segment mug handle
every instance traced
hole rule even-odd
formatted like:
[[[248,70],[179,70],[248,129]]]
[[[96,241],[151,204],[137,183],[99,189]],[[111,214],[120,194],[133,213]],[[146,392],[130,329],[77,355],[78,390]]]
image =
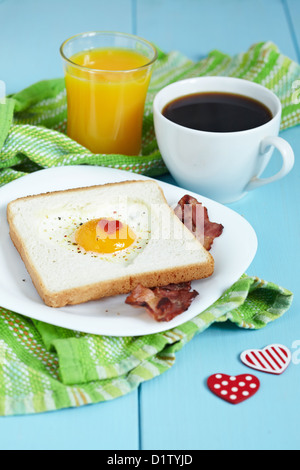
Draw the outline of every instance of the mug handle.
[[[295,159],[293,150],[289,143],[280,137],[274,136],[270,136],[265,138],[264,138],[261,144],[260,150],[262,154],[266,152],[270,146],[275,147],[281,154],[283,162],[282,167],[278,173],[271,177],[265,178],[254,177],[250,182],[245,189],[245,191],[249,191],[281,179],[289,173],[293,169]]]

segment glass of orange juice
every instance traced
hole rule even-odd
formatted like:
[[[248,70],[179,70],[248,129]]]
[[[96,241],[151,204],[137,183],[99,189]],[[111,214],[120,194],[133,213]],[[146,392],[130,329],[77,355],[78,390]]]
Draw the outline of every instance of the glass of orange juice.
[[[74,36],[64,42],[60,49],[64,64],[68,111],[67,135],[94,153],[136,155],[140,153],[141,147],[143,116],[146,97],[151,76],[152,67],[157,57],[157,51],[151,43],[145,40],[129,34],[114,32],[90,32]]]

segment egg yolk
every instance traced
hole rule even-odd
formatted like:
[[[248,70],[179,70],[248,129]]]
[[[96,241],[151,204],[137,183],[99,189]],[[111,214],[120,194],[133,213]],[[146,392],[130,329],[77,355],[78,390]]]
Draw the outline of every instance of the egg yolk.
[[[131,246],[134,242],[136,238],[135,234],[129,226],[117,220],[111,219],[95,219],[83,224],[76,230],[75,237],[76,243],[82,248],[87,251],[95,252],[103,254],[114,253],[125,249]]]

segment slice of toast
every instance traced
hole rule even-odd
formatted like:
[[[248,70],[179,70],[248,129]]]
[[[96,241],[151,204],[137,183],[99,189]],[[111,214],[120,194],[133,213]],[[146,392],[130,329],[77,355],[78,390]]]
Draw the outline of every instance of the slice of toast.
[[[185,282],[212,276],[214,269],[214,261],[212,256],[180,221],[169,206],[160,187],[154,180],[145,181],[130,181],[49,193],[21,198],[11,202],[7,208],[7,217],[10,229],[10,236],[22,259],[40,296],[47,306],[58,307],[77,304],[110,296],[130,293],[139,283],[146,287],[163,286],[173,283]],[[87,222],[96,219],[113,219],[127,225],[134,233],[136,237],[134,243],[125,249],[121,249],[113,253],[98,253],[86,250],[76,243],[75,235],[78,228]]]

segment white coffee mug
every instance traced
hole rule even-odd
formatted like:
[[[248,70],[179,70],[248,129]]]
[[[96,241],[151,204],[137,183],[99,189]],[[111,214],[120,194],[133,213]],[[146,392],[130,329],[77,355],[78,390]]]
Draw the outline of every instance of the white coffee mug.
[[[239,200],[249,191],[280,179],[290,172],[294,164],[294,154],[290,144],[278,136],[280,127],[282,109],[280,100],[273,92],[260,85],[246,80],[228,77],[199,77],[176,82],[162,89],[155,97],[153,107],[155,131],[159,148],[165,163],[171,174],[179,185],[184,188],[223,203],[229,203]],[[165,117],[162,112],[166,105],[178,98],[188,95],[203,92],[223,92],[247,96],[260,102],[269,108],[273,117],[270,121],[258,127],[247,130],[234,132],[211,132],[195,130],[176,124]],[[271,158],[275,146],[281,154],[283,162],[281,170],[273,176],[268,178],[260,178]]]

